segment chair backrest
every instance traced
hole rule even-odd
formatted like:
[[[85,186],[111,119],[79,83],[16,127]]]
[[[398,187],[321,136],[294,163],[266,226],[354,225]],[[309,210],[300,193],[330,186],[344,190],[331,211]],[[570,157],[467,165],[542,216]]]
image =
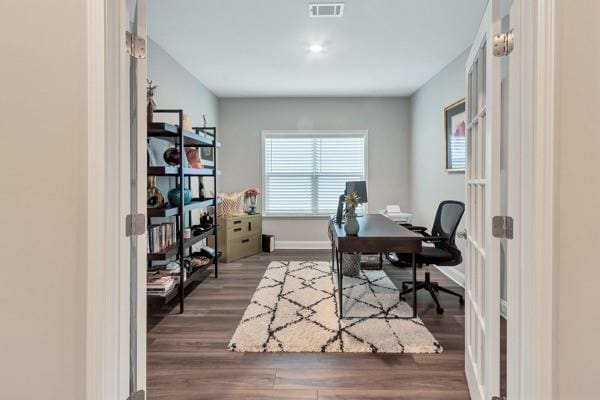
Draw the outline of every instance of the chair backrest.
[[[433,236],[441,236],[448,239],[447,245],[448,244],[455,246],[455,240],[456,232],[465,210],[465,206],[462,202],[451,200],[440,202],[436,215],[433,226],[431,231]]]

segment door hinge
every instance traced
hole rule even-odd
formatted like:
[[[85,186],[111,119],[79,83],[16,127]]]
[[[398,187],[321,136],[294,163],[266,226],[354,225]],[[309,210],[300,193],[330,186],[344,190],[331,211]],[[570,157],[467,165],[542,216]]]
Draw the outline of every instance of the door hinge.
[[[131,394],[127,399],[128,400],[145,400],[145,394],[144,390],[140,390]]]
[[[127,54],[133,57],[138,59],[142,59],[146,58],[146,43],[145,39],[138,36],[126,30],[126,50]]]
[[[130,214],[126,216],[126,236],[135,236],[144,234],[146,229],[145,216],[144,214]]]
[[[493,52],[494,56],[499,57],[507,56],[513,51],[514,47],[514,35],[513,30],[509,30],[511,31],[501,33],[494,36],[493,41]]]
[[[494,237],[499,238],[513,239],[513,218],[509,216],[494,216],[492,219],[492,233]]]

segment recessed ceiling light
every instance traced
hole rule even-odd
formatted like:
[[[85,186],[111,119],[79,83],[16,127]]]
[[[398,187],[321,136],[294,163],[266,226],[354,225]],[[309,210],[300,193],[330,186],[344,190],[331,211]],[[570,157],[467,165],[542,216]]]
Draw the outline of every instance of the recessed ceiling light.
[[[322,45],[318,44],[314,44],[310,45],[309,49],[311,53],[322,53],[324,49]]]

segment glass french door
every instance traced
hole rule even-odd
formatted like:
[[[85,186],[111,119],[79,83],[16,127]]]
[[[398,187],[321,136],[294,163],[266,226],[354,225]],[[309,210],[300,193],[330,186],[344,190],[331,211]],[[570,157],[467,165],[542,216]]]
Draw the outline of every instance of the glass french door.
[[[468,117],[467,136],[466,200],[467,204],[467,244],[466,248],[465,369],[472,400],[488,400],[499,394],[500,368],[500,273],[499,265],[500,253],[499,239],[492,238],[492,216],[499,215],[500,191],[500,88],[501,71],[499,58],[493,56],[493,34],[500,32],[500,0],[489,0],[488,4],[469,55],[466,66],[467,92],[467,113]]]

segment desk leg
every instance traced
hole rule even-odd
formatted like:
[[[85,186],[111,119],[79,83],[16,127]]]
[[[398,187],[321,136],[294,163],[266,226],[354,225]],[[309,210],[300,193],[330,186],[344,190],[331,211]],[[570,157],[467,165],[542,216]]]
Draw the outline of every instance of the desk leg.
[[[339,253],[336,247],[335,254],[335,260],[336,258],[335,263],[336,267],[335,272],[336,270],[336,273],[339,268]]]
[[[334,270],[335,260],[334,252],[336,251],[334,242],[332,239],[331,243],[332,249],[331,257],[332,255],[331,262],[331,267],[332,271]]]
[[[417,283],[416,272],[415,253],[412,253],[412,277],[413,285],[412,283],[413,297],[413,318],[417,318],[417,292],[416,287]]]
[[[343,253],[341,252],[340,251],[339,256],[337,268],[338,272],[338,282],[339,310],[339,318],[342,319],[343,317],[343,309],[342,305],[343,299],[342,301],[343,295],[342,297],[343,287],[343,271],[342,273],[343,267],[342,268],[343,262]]]

